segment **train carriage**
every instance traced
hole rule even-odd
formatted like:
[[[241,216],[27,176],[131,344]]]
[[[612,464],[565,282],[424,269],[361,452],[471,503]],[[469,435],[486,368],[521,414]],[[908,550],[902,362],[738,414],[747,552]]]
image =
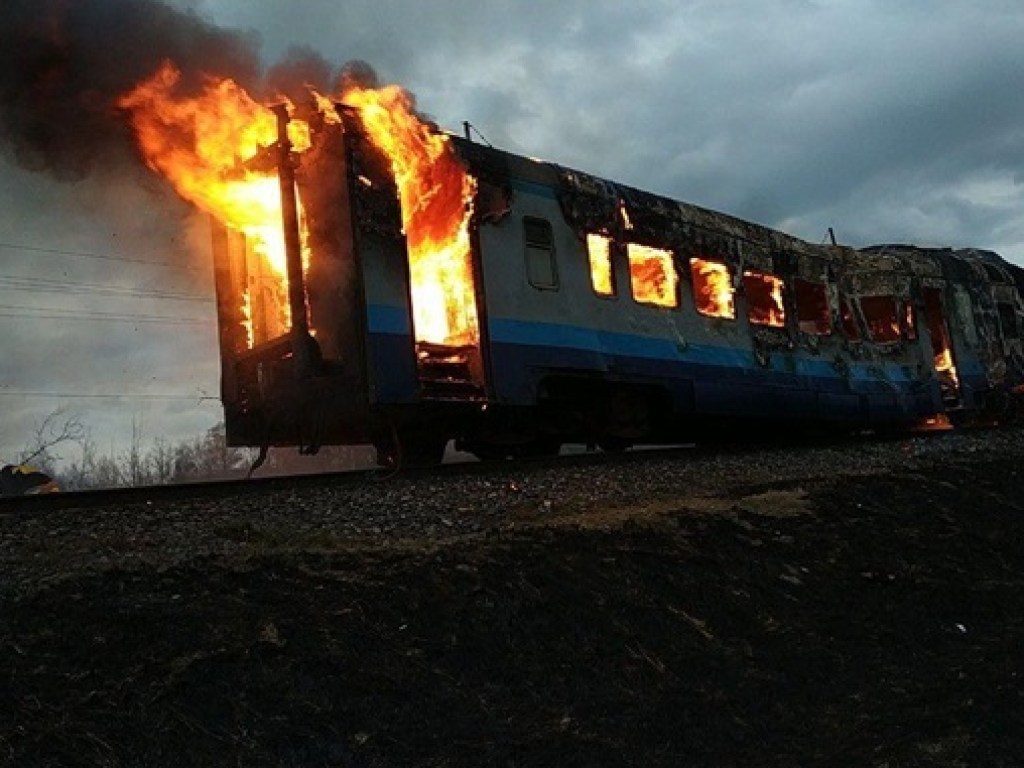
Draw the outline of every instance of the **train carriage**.
[[[296,161],[282,138],[279,161],[283,194],[294,196],[294,213],[282,225],[293,232],[286,280],[268,274],[241,235],[222,228],[214,229],[224,402],[229,443],[260,446],[374,443],[385,461],[436,462],[450,440],[483,458],[550,453],[568,441],[617,450],[636,443],[675,442],[742,425],[751,429],[902,427],[939,415],[1004,414],[1023,383],[1021,271],[989,252],[890,245],[862,249],[812,244],[736,218],[453,137],[444,140],[463,177],[443,175],[432,194],[453,197],[465,215],[458,252],[445,253],[404,221],[394,168],[369,139],[355,112],[339,108],[340,119],[321,125],[313,148]]]

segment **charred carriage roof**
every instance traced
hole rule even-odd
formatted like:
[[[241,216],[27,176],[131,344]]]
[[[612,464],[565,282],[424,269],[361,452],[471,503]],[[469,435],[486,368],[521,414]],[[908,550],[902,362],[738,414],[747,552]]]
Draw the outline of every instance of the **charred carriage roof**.
[[[684,255],[712,257],[782,273],[794,273],[809,279],[821,279],[831,273],[834,279],[844,274],[885,273],[968,282],[1006,283],[1024,287],[1024,269],[1011,265],[994,252],[976,249],[929,248],[906,244],[881,244],[859,249],[842,246],[815,245],[782,232],[723,213],[644,191],[587,173],[478,144],[452,136],[459,153],[474,175],[483,181],[504,186],[516,181],[545,185],[555,191],[567,223],[580,234],[601,233],[643,244],[670,248]]]

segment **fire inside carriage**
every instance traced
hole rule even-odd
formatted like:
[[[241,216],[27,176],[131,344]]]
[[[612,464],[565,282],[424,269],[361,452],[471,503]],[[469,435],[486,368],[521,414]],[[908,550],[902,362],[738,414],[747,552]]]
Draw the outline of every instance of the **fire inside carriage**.
[[[569,442],[620,450],[639,443],[672,443],[740,425],[762,431],[808,426],[842,429],[901,428],[932,418],[1002,417],[1016,410],[1024,382],[1024,271],[988,251],[890,245],[863,249],[813,244],[730,216],[446,134],[420,119],[401,89],[355,89],[335,101],[318,96],[308,118],[299,120],[284,104],[272,113],[223,84],[206,98],[240,104],[220,124],[211,154],[183,170],[162,154],[160,138],[175,74],[166,69],[124,99],[151,164],[170,177],[185,196],[213,213],[223,401],[230,444],[318,448],[330,444],[374,444],[383,463],[439,462],[449,441],[483,458],[550,455]]]

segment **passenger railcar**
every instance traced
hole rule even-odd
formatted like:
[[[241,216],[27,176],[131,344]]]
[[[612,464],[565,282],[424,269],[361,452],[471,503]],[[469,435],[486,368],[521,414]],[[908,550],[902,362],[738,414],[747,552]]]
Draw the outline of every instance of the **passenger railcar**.
[[[329,126],[293,172],[304,223],[304,254],[290,253],[287,289],[260,267],[241,236],[218,227],[214,234],[222,359],[222,393],[231,445],[296,445],[309,452],[324,444],[375,444],[384,461],[437,462],[449,441],[484,458],[553,453],[564,443],[581,443],[616,450],[638,443],[674,442],[741,424],[763,431],[808,426],[844,429],[905,427],[936,416],[1000,415],[1012,408],[1024,382],[1022,271],[988,251],[886,245],[857,250],[839,245],[815,245],[759,225],[565,168],[450,136],[451,148],[474,183],[468,222],[468,275],[451,277],[471,283],[456,307],[447,288],[418,285],[423,270],[412,264],[393,174],[352,113],[341,110],[342,123]],[[420,329],[430,312],[470,317],[473,333],[437,339]],[[285,157],[281,173],[290,174],[295,163]]]

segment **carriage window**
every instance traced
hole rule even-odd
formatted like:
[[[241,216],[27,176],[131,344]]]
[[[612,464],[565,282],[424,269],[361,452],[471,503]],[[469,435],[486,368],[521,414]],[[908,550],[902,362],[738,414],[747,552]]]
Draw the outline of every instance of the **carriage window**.
[[[840,302],[840,317],[842,330],[845,337],[852,341],[860,341],[861,335],[856,319],[853,314],[851,306],[847,299],[843,298]]]
[[[728,266],[722,263],[693,257],[690,262],[695,307],[699,313],[708,316],[735,319],[734,290],[732,285]]]
[[[871,340],[877,342],[891,342],[900,339],[900,325],[896,298],[891,296],[866,296],[861,298],[861,306],[868,328],[868,334]]]
[[[627,247],[627,253],[633,298],[639,302],[670,308],[678,308],[678,276],[671,251],[648,246],[629,243]]]
[[[794,296],[796,307],[799,330],[804,333],[816,335],[830,335],[832,331],[831,313],[829,305],[827,288],[824,284],[812,282],[797,278],[793,282]]]
[[[754,271],[743,271],[743,284],[748,306],[748,319],[751,324],[773,327],[785,327],[785,315],[783,299],[783,292],[784,282],[776,276]]]
[[[997,305],[1001,328],[1005,339],[1015,339],[1019,337],[1019,331],[1016,313],[1013,304],[1006,302],[998,302]]]
[[[587,246],[592,286],[594,290],[599,296],[610,297],[615,296],[615,289],[611,258],[611,239],[606,236],[592,233],[587,235]]]
[[[527,274],[530,284],[539,289],[558,290],[558,278],[555,261],[555,253],[551,225],[546,219],[524,218],[523,223]]]

